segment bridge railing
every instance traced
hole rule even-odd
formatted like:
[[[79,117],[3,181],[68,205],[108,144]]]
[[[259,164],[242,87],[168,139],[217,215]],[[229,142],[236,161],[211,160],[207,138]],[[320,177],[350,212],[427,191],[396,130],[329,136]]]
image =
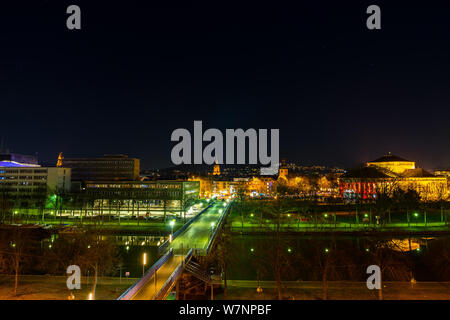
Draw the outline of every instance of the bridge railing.
[[[230,202],[229,202],[225,208],[225,209],[217,224],[217,226],[212,233],[206,249],[202,250],[197,250],[197,254],[201,255],[208,254],[211,247],[214,242],[216,236],[218,231],[220,230],[225,219],[231,206],[232,201]]]
[[[167,261],[169,259],[173,256],[173,249],[171,248],[167,254],[166,254],[159,259],[151,268],[147,270],[142,278],[141,278],[123,293],[117,300],[130,300],[146,283],[148,281],[152,278],[162,265],[164,265]]]
[[[214,204],[212,203],[210,203],[206,208],[201,211],[195,216],[193,217],[180,228],[174,233],[172,237],[172,241],[179,235],[183,232],[194,222],[208,209]],[[165,251],[170,244],[170,242],[171,241],[167,240],[158,248],[158,254],[160,254]]]
[[[165,298],[165,295],[166,297],[168,292],[176,283],[176,281],[183,270],[185,265],[189,262],[193,255],[194,250],[190,249],[188,253],[183,260],[184,261],[177,266],[177,267],[158,292],[155,295],[153,299],[157,300]]]

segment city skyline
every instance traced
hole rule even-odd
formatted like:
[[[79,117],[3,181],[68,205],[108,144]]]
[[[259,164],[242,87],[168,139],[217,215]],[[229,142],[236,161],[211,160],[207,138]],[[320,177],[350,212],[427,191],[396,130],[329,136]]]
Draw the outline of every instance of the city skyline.
[[[13,152],[32,154],[38,151],[42,162],[53,163],[60,151],[69,156],[100,156],[104,154],[122,153],[141,158],[146,169],[170,167],[171,133],[174,129],[190,127],[194,120],[202,120],[207,128],[280,128],[280,155],[294,162],[350,168],[390,152],[416,161],[428,169],[447,168],[450,161],[450,150],[444,145],[450,138],[448,127],[450,93],[447,77],[450,67],[447,56],[450,52],[445,23],[445,8],[402,6],[391,3],[380,3],[383,13],[382,30],[369,30],[365,27],[367,4],[300,4],[283,7],[241,5],[239,10],[225,6],[218,11],[211,5],[185,3],[171,6],[132,3],[126,7],[82,2],[82,30],[68,30],[65,25],[67,2],[46,1],[23,6],[8,3],[3,10],[9,14],[0,20],[0,34],[4,40],[0,61],[2,65],[0,102],[4,119],[0,131]]]

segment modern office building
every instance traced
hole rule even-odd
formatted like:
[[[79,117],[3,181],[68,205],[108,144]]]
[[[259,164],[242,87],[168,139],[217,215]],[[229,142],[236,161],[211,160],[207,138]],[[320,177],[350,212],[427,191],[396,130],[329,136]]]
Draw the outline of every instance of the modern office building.
[[[62,158],[62,167],[67,168],[71,168],[73,181],[139,181],[140,165],[140,160],[135,158],[130,158],[126,155],[106,155],[102,158]]]
[[[86,182],[83,192],[86,203],[86,209],[93,215],[126,215],[138,216],[142,217],[147,216],[159,216],[169,214],[177,216],[185,216],[188,207],[199,198],[200,186],[200,182],[196,181],[124,181],[92,182]]]
[[[46,167],[42,167],[38,165],[30,164],[25,164],[12,161],[0,161],[0,195],[3,199],[7,199],[13,207],[34,207],[41,206],[48,193],[66,193],[70,191],[71,181],[71,170],[68,168]]]

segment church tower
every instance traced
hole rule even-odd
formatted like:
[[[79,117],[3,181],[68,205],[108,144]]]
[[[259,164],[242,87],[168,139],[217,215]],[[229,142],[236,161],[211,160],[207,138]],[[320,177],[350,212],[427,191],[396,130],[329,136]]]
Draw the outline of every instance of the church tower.
[[[63,166],[63,162],[64,156],[63,158],[62,152],[60,152],[58,157],[56,167],[61,167]]]
[[[287,179],[288,173],[288,169],[286,164],[286,160],[283,158],[280,165],[279,172],[279,178]]]
[[[220,172],[220,164],[219,166],[217,159],[216,161],[213,168],[213,175],[218,175],[222,174]]]

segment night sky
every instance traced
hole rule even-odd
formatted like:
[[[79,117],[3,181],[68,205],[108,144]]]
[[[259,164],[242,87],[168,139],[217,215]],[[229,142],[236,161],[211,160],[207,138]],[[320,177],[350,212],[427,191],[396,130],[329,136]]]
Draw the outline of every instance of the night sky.
[[[32,154],[38,151],[40,160],[55,163],[59,151],[66,156],[101,156],[106,153],[124,153],[141,159],[143,168],[170,166],[171,132],[177,128],[188,128],[192,133],[194,120],[202,120],[204,128],[280,128],[280,155],[291,162],[351,167],[391,152],[402,157],[417,161],[419,166],[430,169],[450,166],[450,9],[437,2],[383,1],[297,1],[295,6],[276,1],[247,3],[224,1],[193,2],[151,1],[37,1],[3,1],[0,5],[0,132],[13,152]],[[81,7],[82,30],[76,31],[66,29],[66,7],[74,3]],[[382,30],[366,29],[366,7],[374,3],[381,7]]]

